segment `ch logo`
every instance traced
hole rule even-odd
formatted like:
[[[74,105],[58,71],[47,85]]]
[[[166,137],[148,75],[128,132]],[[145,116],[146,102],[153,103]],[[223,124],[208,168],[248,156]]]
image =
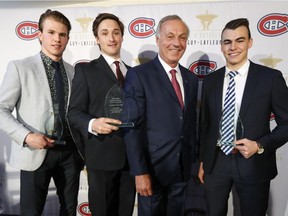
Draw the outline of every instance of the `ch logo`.
[[[139,17],[141,18],[137,18],[130,22],[129,26],[128,28],[130,33],[133,37],[140,38],[147,38],[155,34],[155,31],[153,27],[155,26],[155,20],[151,18]]]
[[[288,32],[288,16],[287,14],[273,13],[265,16],[260,19],[257,25],[258,30],[262,35],[270,37],[278,36]]]

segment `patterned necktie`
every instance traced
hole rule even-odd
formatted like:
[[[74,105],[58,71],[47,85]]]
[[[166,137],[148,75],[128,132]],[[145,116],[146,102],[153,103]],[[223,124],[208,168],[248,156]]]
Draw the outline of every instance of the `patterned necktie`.
[[[55,74],[54,76],[56,88],[56,100],[59,106],[58,109],[59,109],[59,113],[63,122],[65,121],[65,101],[64,88],[64,84],[63,77],[61,73],[60,64],[59,62],[54,62],[53,60],[52,65],[54,66],[55,70]]]
[[[173,69],[171,70],[170,71],[170,72],[172,76],[172,77],[171,81],[176,94],[180,104],[180,105],[183,110],[184,105],[181,91],[180,86],[176,78],[176,73],[178,72],[174,69]]]
[[[224,102],[223,114],[222,118],[221,127],[221,150],[227,155],[231,153],[233,151],[234,147],[232,143],[233,143],[235,134],[234,135],[235,123],[234,125],[235,119],[235,82],[234,78],[239,73],[236,71],[230,71],[228,74],[230,78]]]
[[[116,61],[114,62],[116,66],[116,72],[117,78],[121,85],[122,87],[124,84],[124,80],[125,82],[124,77],[120,69],[119,62],[120,61]]]

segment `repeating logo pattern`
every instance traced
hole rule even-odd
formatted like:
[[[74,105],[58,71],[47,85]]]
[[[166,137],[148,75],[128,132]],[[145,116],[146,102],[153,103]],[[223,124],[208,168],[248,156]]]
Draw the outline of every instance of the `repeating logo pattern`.
[[[140,38],[147,38],[155,34],[154,25],[155,27],[155,20],[151,18],[140,17],[131,21],[128,27],[130,33],[133,37]]]
[[[203,79],[205,76],[214,71],[217,67],[217,63],[214,61],[204,60],[200,60],[192,63],[191,64],[189,67],[189,70],[198,76],[199,79]]]
[[[89,209],[89,204],[88,202],[84,202],[78,205],[78,213],[82,216],[91,216],[91,213]]]
[[[263,35],[269,37],[273,37],[281,35],[287,32],[288,32],[288,15],[286,14],[276,13],[272,13],[265,16],[260,19],[257,25],[258,31]]]
[[[39,33],[38,27],[38,23],[33,21],[23,21],[17,25],[15,30],[18,37],[23,40],[33,40],[37,38]]]

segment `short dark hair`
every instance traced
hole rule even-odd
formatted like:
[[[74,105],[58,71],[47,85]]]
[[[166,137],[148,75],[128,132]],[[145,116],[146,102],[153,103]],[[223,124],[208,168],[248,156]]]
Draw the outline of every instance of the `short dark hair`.
[[[100,13],[95,19],[92,26],[92,30],[95,37],[98,37],[98,28],[101,22],[104,20],[108,19],[116,21],[118,24],[119,25],[122,36],[124,35],[124,25],[120,20],[118,17],[113,14],[109,13]]]
[[[48,18],[52,18],[54,20],[63,24],[67,27],[68,31],[68,36],[70,32],[72,27],[71,26],[69,19],[63,14],[60,12],[55,10],[53,11],[49,9],[44,12],[46,13],[41,14],[38,24],[38,28],[40,32],[43,32],[43,25],[44,21]]]
[[[237,28],[241,26],[242,26],[246,27],[248,31],[248,35],[249,39],[251,38],[251,34],[249,26],[249,22],[248,19],[244,18],[240,18],[232,20],[227,23],[222,31],[221,35],[222,37],[223,32],[227,29],[235,30]]]

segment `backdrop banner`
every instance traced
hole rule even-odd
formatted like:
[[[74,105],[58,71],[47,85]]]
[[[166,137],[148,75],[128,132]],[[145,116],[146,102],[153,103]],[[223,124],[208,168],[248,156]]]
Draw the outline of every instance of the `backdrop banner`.
[[[92,22],[99,13],[108,12],[117,15],[123,22],[125,26],[124,40],[121,54],[124,61],[132,67],[154,58],[157,54],[158,50],[155,39],[155,31],[160,18],[170,14],[177,14],[186,22],[190,29],[190,34],[187,44],[187,49],[180,62],[184,66],[190,69],[191,73],[197,74],[200,79],[200,88],[203,77],[209,73],[225,65],[225,60],[220,50],[220,41],[221,31],[226,23],[235,18],[244,17],[249,18],[252,36],[254,40],[253,46],[249,52],[249,58],[257,63],[281,70],[287,82],[288,74],[287,66],[288,60],[288,17],[287,13],[288,3],[283,1],[259,2],[248,1],[244,2],[200,2],[180,4],[132,5],[109,7],[84,6],[78,7],[51,7],[63,13],[70,19],[72,26],[69,42],[63,58],[73,65],[82,61],[89,61],[99,56],[99,50],[92,32]],[[0,21],[1,34],[0,46],[2,50],[0,61],[0,82],[2,82],[7,65],[10,60],[23,58],[35,54],[41,50],[37,37],[38,33],[38,22],[40,15],[49,8],[24,8],[15,6],[15,8],[0,8]],[[20,184],[19,171],[11,167],[7,162],[10,152],[11,140],[0,131],[0,214],[19,214],[19,190]],[[278,175],[272,182],[271,187],[269,207],[267,215],[272,216],[288,216],[288,192],[284,189],[288,179],[287,159],[288,155],[288,146],[284,145],[277,152]],[[81,182],[79,190],[79,197],[78,216],[90,216],[87,198],[87,178],[85,170],[81,174]],[[46,216],[57,215],[58,207],[58,201],[53,181],[51,183],[44,214]],[[233,214],[233,200],[229,199],[229,216]],[[275,121],[271,115],[271,130],[275,125]],[[193,203],[193,198],[189,197],[188,201]],[[137,216],[137,209],[133,212]]]

